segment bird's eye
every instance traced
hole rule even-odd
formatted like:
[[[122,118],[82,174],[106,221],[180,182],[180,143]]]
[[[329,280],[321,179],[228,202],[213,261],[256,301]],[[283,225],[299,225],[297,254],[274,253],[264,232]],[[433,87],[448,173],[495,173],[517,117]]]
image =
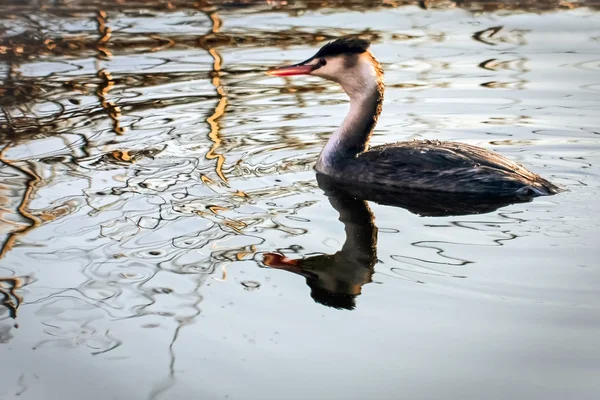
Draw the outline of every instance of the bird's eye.
[[[322,66],[326,65],[327,63],[327,61],[323,58],[322,58],[319,60],[319,64]]]

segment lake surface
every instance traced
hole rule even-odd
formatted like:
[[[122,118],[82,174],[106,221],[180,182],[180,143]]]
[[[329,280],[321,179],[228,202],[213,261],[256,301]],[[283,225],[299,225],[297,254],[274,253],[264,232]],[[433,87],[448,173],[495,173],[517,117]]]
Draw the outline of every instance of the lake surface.
[[[595,399],[600,397],[600,210],[600,14],[593,2],[528,3],[519,9],[509,2],[454,2],[352,1],[143,2],[142,1],[0,2],[0,328],[0,399],[326,399]],[[477,214],[429,216],[408,209],[326,196],[312,168],[322,146],[348,110],[347,98],[339,86],[313,77],[278,78],[265,75],[267,68],[308,58],[327,41],[347,33],[372,39],[372,50],[385,69],[385,103],[373,144],[415,139],[457,140],[493,149],[567,189],[564,193]],[[323,257],[338,252],[345,244],[343,258]]]

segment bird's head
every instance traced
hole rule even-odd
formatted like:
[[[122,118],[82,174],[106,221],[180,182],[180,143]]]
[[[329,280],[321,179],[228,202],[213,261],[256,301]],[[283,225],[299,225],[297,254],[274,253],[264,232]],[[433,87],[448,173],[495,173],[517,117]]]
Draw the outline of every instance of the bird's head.
[[[369,89],[380,82],[383,74],[380,66],[369,50],[370,43],[366,40],[353,37],[343,37],[325,45],[312,57],[300,63],[272,69],[267,72],[269,75],[278,76],[310,75],[317,76],[339,83],[349,95]]]

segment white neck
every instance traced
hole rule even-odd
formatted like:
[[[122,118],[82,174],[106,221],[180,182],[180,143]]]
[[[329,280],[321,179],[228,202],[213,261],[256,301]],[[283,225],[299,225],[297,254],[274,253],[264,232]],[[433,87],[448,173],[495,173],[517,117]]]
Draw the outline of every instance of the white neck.
[[[336,163],[342,162],[346,159],[351,158],[366,150],[371,134],[374,128],[381,109],[381,105],[383,98],[383,84],[381,75],[377,74],[375,67],[370,59],[366,60],[361,59],[356,66],[347,75],[336,78],[350,98],[350,109],[342,123],[331,136],[321,153],[317,162],[317,170],[326,173],[336,168]]]

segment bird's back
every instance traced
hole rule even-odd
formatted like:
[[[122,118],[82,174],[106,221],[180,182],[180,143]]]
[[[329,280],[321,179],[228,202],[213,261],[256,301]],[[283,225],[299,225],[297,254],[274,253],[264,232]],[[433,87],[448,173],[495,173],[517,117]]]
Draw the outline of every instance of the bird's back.
[[[389,188],[411,188],[458,193],[484,193],[497,196],[506,196],[523,195],[527,196],[546,195],[557,193],[559,188],[520,165],[496,153],[483,148],[463,143],[434,141],[420,141],[400,142],[372,148],[340,166],[337,178],[348,180],[357,180],[362,183]]]

